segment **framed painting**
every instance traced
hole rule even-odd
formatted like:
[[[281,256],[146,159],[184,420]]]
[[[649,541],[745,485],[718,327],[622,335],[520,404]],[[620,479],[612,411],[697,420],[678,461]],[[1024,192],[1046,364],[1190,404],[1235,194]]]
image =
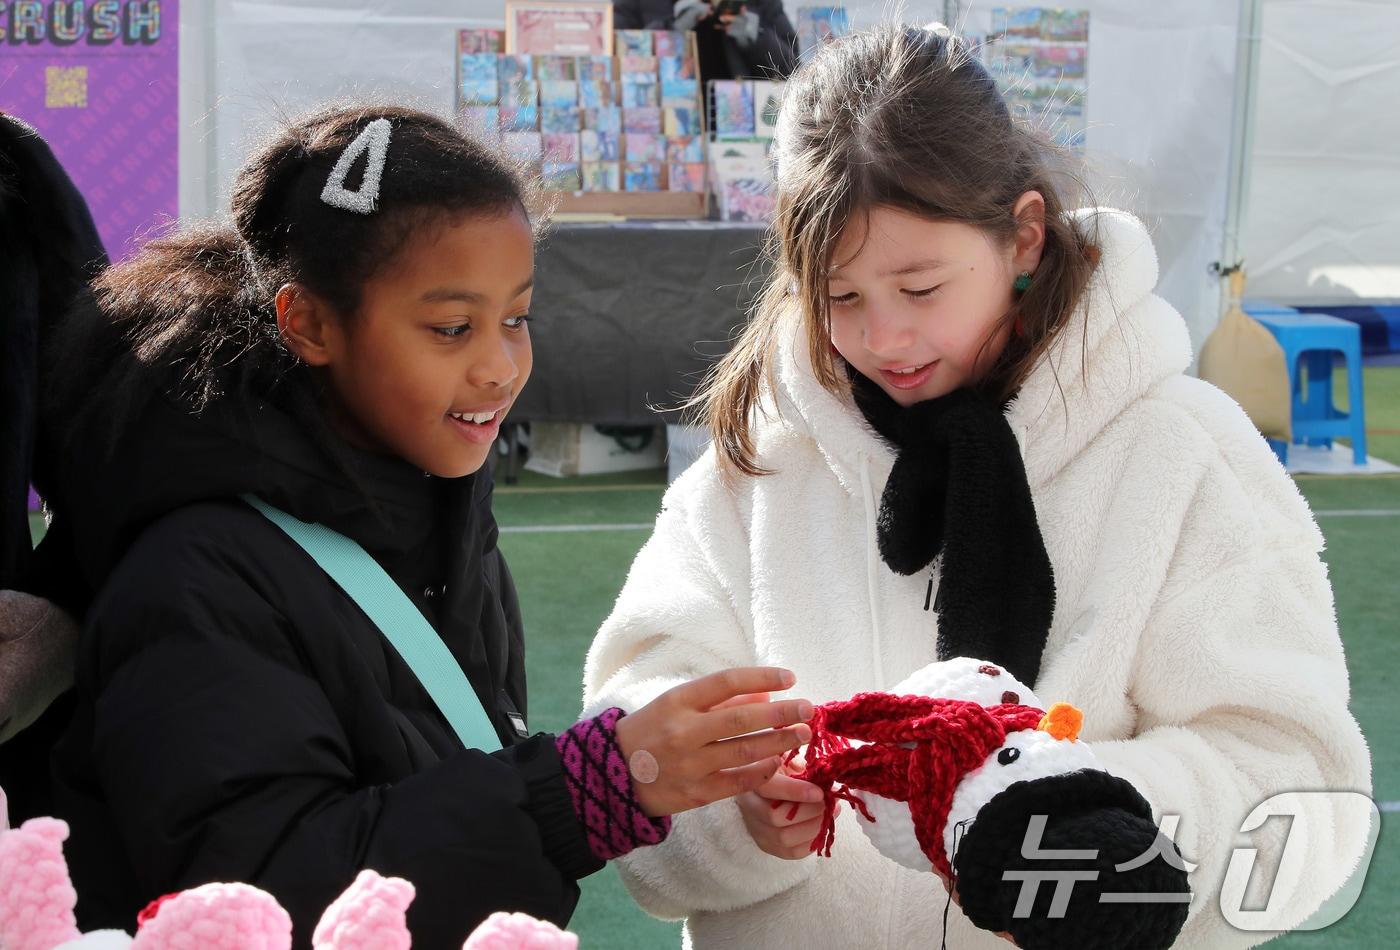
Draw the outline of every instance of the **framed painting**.
[[[506,53],[521,55],[580,56],[611,56],[613,49],[613,10],[611,2],[541,2],[537,0],[509,0],[506,4]]]

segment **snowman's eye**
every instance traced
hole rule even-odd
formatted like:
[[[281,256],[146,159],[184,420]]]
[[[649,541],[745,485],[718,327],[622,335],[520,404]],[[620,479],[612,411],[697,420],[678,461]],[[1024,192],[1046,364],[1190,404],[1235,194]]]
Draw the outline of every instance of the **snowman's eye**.
[[[1001,750],[998,754],[997,759],[999,763],[1004,766],[1010,765],[1018,759],[1021,753],[1019,749],[1014,747],[1009,747]]]

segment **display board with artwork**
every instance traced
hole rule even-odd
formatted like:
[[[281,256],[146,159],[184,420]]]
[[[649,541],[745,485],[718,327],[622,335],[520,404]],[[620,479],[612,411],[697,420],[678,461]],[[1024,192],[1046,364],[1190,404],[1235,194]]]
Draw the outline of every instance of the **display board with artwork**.
[[[708,207],[707,133],[694,33],[662,31],[617,31],[607,42],[612,55],[511,52],[509,36],[493,30],[462,30],[458,36],[457,96],[459,121],[476,136],[499,142],[509,154],[537,170],[561,213],[581,212],[656,217],[705,217]]]
[[[1082,146],[1086,133],[1087,81],[1090,13],[1086,9],[993,7],[985,37],[972,37],[988,70],[994,77],[1013,114],[1045,127],[1060,145]]]
[[[711,181],[720,216],[723,220],[764,222],[770,218],[774,207],[774,172],[771,162],[771,146],[785,84],[777,81],[754,80],[712,81],[709,88],[713,119],[710,149]]]

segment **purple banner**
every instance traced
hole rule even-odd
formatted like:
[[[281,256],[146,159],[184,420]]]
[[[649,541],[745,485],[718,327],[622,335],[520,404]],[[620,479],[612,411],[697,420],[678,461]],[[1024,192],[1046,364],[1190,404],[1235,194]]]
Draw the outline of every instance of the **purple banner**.
[[[178,215],[178,3],[173,0],[75,2],[11,2],[0,2],[0,110],[31,124],[44,136],[89,204],[106,249],[114,260],[126,257]]]

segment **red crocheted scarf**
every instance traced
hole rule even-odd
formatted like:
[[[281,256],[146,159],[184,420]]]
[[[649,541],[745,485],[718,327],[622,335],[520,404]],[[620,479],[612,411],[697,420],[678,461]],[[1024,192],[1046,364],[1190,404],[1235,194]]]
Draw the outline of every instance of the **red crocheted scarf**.
[[[822,787],[826,797],[821,829],[813,842],[813,850],[829,857],[834,836],[834,810],[838,799],[846,800],[870,821],[875,819],[853,791],[857,790],[909,803],[919,845],[932,864],[948,880],[954,877],[944,843],[944,830],[957,784],[971,771],[981,766],[992,752],[1005,743],[1007,733],[1035,728],[1045,714],[1041,709],[1017,704],[984,705],[962,700],[870,692],[817,707],[811,721],[812,739],[806,753],[806,769],[796,777]],[[867,745],[851,746],[851,740],[864,741]]]

